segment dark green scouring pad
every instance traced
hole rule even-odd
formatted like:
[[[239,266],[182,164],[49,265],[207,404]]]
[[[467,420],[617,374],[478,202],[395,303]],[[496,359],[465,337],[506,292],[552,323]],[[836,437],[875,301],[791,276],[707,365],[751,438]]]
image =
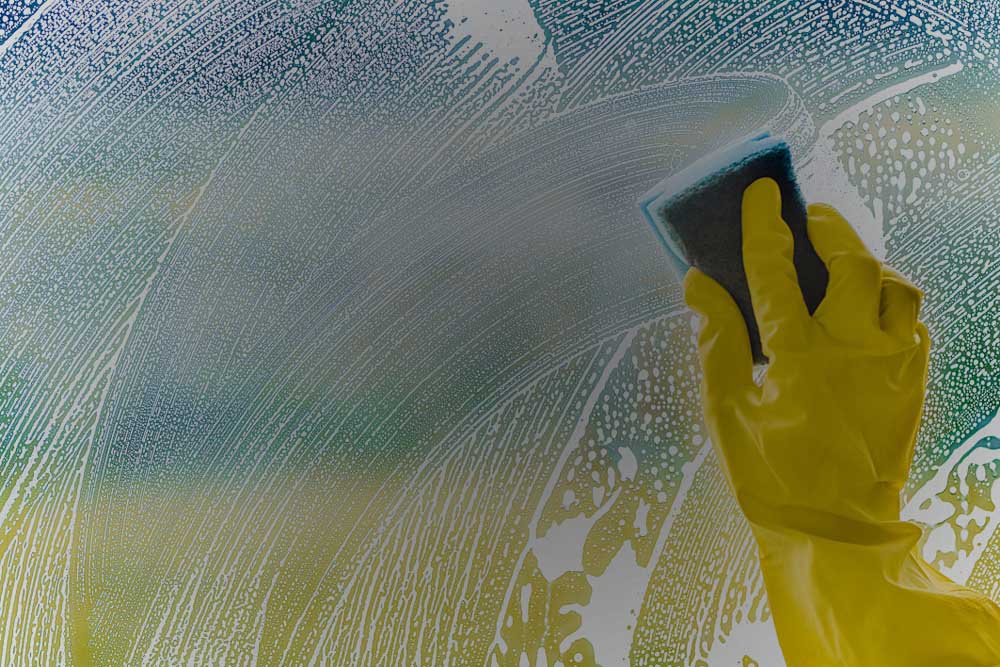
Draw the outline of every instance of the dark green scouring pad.
[[[768,176],[778,183],[781,192],[782,216],[791,230],[794,240],[793,260],[803,297],[811,314],[824,296],[828,279],[826,268],[815,252],[807,236],[806,207],[795,179],[789,147],[784,141],[762,134],[750,139],[712,153],[662,181],[641,199],[640,208],[669,254],[680,277],[692,266],[697,267],[725,287],[739,306],[747,325],[754,363],[766,363],[752,307],[742,260],[742,235],[741,212],[743,192],[754,180]]]

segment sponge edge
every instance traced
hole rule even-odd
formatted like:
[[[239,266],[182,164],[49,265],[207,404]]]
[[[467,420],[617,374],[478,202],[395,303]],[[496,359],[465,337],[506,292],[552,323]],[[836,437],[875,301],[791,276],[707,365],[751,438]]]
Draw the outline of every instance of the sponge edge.
[[[782,216],[792,233],[794,241],[793,261],[806,305],[812,313],[824,296],[828,278],[827,271],[808,239],[806,227],[806,207],[794,176],[790,150],[784,141],[762,133],[750,139],[712,153],[659,183],[640,200],[640,209],[668,253],[679,276],[683,276],[690,266],[695,266],[723,285],[736,301],[746,322],[755,363],[766,363],[751,303],[742,260],[742,233],[741,210],[743,191],[758,178],[769,177],[778,182],[782,201]]]

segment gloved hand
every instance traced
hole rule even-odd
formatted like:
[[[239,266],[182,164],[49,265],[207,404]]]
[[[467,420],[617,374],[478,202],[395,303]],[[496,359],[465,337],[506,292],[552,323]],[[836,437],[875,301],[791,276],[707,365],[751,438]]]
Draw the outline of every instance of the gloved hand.
[[[702,399],[707,429],[737,502],[750,522],[759,550],[763,575],[778,637],[789,667],[826,666],[851,667],[1000,665],[1000,608],[983,595],[954,584],[922,560],[917,550],[920,528],[899,520],[901,489],[907,477],[923,405],[929,352],[928,331],[918,319],[921,292],[874,258],[847,222],[829,205],[812,205],[808,211],[808,235],[830,274],[826,296],[811,316],[803,302],[792,261],[793,237],[781,218],[780,191],[772,179],[759,179],[746,190],[743,201],[743,257],[753,308],[769,364],[761,386],[755,385],[746,326],[734,301],[718,283],[693,267],[685,277],[685,300],[703,318],[698,343],[703,374]]]

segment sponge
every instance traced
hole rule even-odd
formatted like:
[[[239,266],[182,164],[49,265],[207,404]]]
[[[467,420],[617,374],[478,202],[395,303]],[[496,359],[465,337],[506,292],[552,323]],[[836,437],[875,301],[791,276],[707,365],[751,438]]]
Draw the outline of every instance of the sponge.
[[[808,239],[806,227],[806,207],[795,179],[789,147],[785,141],[761,133],[749,139],[714,152],[660,182],[640,199],[640,209],[668,253],[680,277],[692,266],[697,267],[725,287],[739,306],[747,326],[754,362],[759,364],[768,362],[761,348],[759,331],[754,317],[742,259],[742,231],[741,212],[743,191],[754,181],[768,176],[777,182],[781,193],[782,217],[790,229],[794,240],[793,260],[802,294],[810,313],[817,307],[825,294],[828,277],[826,269]]]

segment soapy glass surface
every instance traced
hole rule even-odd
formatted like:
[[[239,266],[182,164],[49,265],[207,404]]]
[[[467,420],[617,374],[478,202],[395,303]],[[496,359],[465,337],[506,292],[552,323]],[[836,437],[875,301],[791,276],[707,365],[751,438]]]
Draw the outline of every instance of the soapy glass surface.
[[[727,492],[701,422],[691,320],[668,262],[634,207],[637,196],[668,172],[761,127],[789,138],[806,199],[833,202],[879,255],[926,291],[923,313],[934,342],[924,422],[905,496],[904,516],[929,526],[923,555],[952,578],[992,595],[1000,579],[995,498],[1000,445],[996,254],[998,43],[995,16],[978,3],[915,2],[882,8],[867,3],[449,2],[79,2],[15,0],[0,10],[0,623],[1,664],[781,665],[748,529]]]

